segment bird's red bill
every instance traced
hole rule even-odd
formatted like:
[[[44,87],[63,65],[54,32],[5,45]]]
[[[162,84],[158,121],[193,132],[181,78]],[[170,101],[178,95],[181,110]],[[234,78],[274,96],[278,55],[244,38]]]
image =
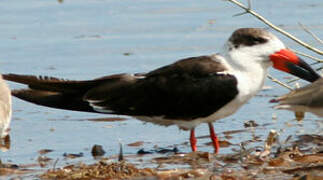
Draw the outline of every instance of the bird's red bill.
[[[307,63],[300,58],[293,52],[287,49],[283,49],[279,51],[271,55],[270,54],[270,59],[273,63],[273,67],[281,71],[283,71],[289,73],[307,81],[313,82],[321,77],[320,76],[320,75],[315,72]]]
[[[273,63],[273,67],[280,70],[285,72],[290,73],[290,70],[287,68],[286,63],[290,63],[297,64],[299,63],[299,58],[291,51],[286,49],[282,49],[274,54],[270,55],[270,58]]]

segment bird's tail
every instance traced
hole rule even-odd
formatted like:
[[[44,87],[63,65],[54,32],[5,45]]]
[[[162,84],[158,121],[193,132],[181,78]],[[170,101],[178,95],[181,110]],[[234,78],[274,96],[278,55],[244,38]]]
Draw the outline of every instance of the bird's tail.
[[[61,109],[78,111],[89,112],[95,112],[88,102],[84,101],[83,98],[84,94],[91,88],[98,85],[103,82],[109,81],[109,78],[103,78],[86,81],[73,81],[60,79],[52,77],[40,77],[29,75],[4,74],[2,75],[5,80],[12,81],[18,83],[27,85],[29,87],[28,89],[14,90],[12,91],[12,95],[20,99],[36,104],[49,107]]]

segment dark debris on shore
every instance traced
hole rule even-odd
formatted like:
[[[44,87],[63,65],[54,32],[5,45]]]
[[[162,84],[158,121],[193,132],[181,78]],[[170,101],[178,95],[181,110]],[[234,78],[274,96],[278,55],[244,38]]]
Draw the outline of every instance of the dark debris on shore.
[[[263,148],[245,148],[242,143],[236,152],[228,154],[216,154],[205,152],[182,153],[177,151],[173,151],[165,154],[161,154],[156,151],[147,154],[125,155],[125,160],[119,161],[112,157],[108,158],[104,157],[100,159],[94,164],[87,164],[82,162],[72,163],[64,167],[51,167],[47,161],[39,161],[38,167],[42,167],[48,170],[35,170],[36,165],[30,165],[0,164],[0,177],[9,177],[9,176],[21,178],[28,177],[33,177],[43,179],[66,179],[70,180],[103,179],[167,179],[192,179],[231,180],[244,180],[263,179],[274,180],[278,179],[285,180],[323,180],[323,136],[312,134],[301,135],[294,138],[289,137],[284,141],[280,143],[276,131],[271,131],[268,136]],[[144,168],[141,164],[144,161],[148,161],[148,167]],[[40,157],[49,152],[48,150],[43,150]],[[145,156],[145,160],[141,159]],[[138,162],[135,162],[137,158]]]

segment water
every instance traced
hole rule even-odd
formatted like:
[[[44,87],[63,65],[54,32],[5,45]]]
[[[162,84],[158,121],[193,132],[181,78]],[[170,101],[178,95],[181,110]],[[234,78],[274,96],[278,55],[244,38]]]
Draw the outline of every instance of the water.
[[[71,79],[89,79],[115,73],[124,73],[145,72],[182,58],[214,53],[221,49],[224,42],[230,35],[234,29],[242,27],[266,27],[263,23],[248,15],[233,17],[233,15],[243,11],[229,2],[213,0],[196,1],[192,0],[180,0],[176,1],[164,0],[153,1],[139,0],[135,1],[129,0],[118,1],[108,0],[87,0],[56,2],[58,1],[24,0],[17,1],[3,0],[0,3],[0,70],[4,73],[13,73],[56,76]],[[62,159],[62,153],[77,153],[82,152],[86,155],[78,160],[89,162],[93,160],[90,154],[91,147],[95,144],[103,145],[107,156],[118,154],[120,141],[124,145],[138,141],[144,141],[144,149],[152,149],[156,144],[160,147],[172,147],[177,144],[181,151],[190,152],[190,147],[181,143],[188,142],[189,132],[179,131],[177,127],[162,127],[150,124],[145,124],[130,117],[123,117],[128,121],[110,122],[95,122],[88,119],[105,118],[112,118],[117,116],[64,111],[37,106],[14,98],[13,105],[13,118],[11,126],[11,149],[6,152],[1,152],[1,161],[6,162],[12,162],[17,164],[34,163],[39,155],[37,151],[41,149],[54,149],[47,156],[54,159]],[[273,95],[278,95],[288,92],[283,88],[267,80],[266,85],[273,87],[253,99],[234,115],[214,123],[216,132],[223,138],[222,132],[232,130],[243,129],[243,121],[254,120],[260,125],[270,123],[267,126],[256,128],[255,134],[264,140],[271,128],[279,131],[283,139],[289,135],[311,133],[322,133],[321,119],[307,113],[306,119],[300,123],[294,120],[293,112],[274,111],[268,102]],[[276,24],[307,42],[322,49],[321,45],[301,29],[297,23],[301,22],[319,37],[323,38],[323,30],[322,13],[323,3],[316,0],[303,1],[299,0],[290,0],[274,2],[263,0],[253,1],[253,8]],[[249,131],[244,133],[236,134],[228,141],[237,143],[251,138],[253,134]],[[284,37],[276,33],[289,47],[315,55]],[[206,125],[201,125],[196,130],[197,136],[208,135],[208,129]],[[200,139],[198,143],[200,150],[212,152],[212,148],[203,145],[209,139]],[[124,153],[129,154],[134,154],[142,147],[134,147],[124,146]],[[272,75],[283,80],[286,74],[271,71]],[[221,149],[221,153],[231,153],[231,147]],[[22,88],[22,86],[11,83],[11,88]],[[276,121],[272,119],[273,114],[278,117]],[[261,141],[253,145],[263,145]]]

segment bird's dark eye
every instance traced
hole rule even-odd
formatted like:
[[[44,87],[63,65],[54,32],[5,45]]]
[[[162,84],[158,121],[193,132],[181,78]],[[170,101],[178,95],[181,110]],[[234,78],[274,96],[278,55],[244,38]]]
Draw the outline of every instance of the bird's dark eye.
[[[243,44],[247,46],[252,46],[254,45],[266,43],[268,40],[264,38],[260,37],[251,36],[247,36],[246,35],[245,40]]]
[[[266,43],[268,40],[268,39],[261,37],[254,36],[250,35],[239,35],[241,36],[236,36],[232,39],[231,40],[231,41],[233,44],[235,48],[237,48],[242,45],[243,46],[251,46],[255,45],[262,44]]]
[[[253,40],[254,44],[262,44],[267,42],[268,40],[264,38],[260,37],[253,37]]]

